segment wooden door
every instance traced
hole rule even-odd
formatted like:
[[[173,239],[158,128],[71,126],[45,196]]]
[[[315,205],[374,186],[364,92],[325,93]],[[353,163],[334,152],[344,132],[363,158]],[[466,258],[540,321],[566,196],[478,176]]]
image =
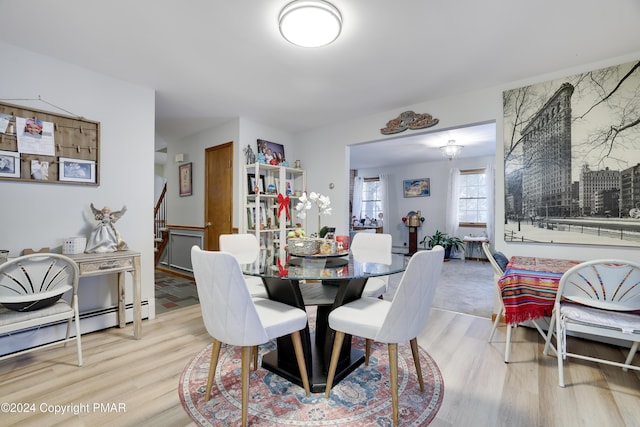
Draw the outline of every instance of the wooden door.
[[[233,200],[233,141],[213,147],[207,148],[205,154],[205,250],[219,250],[219,235],[224,234],[230,234],[232,230]]]

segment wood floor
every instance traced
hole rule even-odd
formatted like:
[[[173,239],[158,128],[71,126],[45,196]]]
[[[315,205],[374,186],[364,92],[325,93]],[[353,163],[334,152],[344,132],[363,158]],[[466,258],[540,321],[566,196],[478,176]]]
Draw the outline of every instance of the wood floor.
[[[56,347],[13,358],[0,362],[0,401],[36,406],[34,413],[0,413],[0,425],[129,426],[182,426],[193,425],[180,405],[177,388],[180,375],[187,362],[210,341],[202,323],[199,304],[162,314],[156,320],[143,322],[143,337],[138,342],[132,338],[130,329],[112,329],[83,336],[84,366],[77,368],[74,345]],[[566,370],[567,388],[558,388],[555,358],[542,356],[542,342],[533,330],[521,327],[514,330],[511,363],[507,365],[502,362],[505,328],[499,328],[495,343],[486,342],[491,327],[489,319],[433,309],[429,324],[418,341],[435,359],[443,375],[445,387],[443,403],[431,426],[640,426],[640,375],[636,372],[624,372],[620,369],[571,360]],[[617,348],[585,341],[570,341],[588,351],[600,354],[613,354],[621,360],[625,357]],[[53,410],[53,405],[74,405],[83,413],[52,414],[41,410]],[[103,409],[93,407],[103,403]]]

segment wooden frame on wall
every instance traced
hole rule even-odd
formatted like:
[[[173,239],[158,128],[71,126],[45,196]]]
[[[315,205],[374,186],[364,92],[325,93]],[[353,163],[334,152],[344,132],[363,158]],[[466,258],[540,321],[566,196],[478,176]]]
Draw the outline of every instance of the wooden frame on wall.
[[[179,166],[179,196],[192,196],[192,163],[190,162]]]
[[[82,118],[62,115],[47,111],[4,103],[0,103],[0,154],[0,158],[4,159],[3,163],[15,158],[12,173],[7,170],[0,170],[0,180],[7,180],[44,183],[84,185],[99,186],[100,123]],[[91,173],[87,176],[64,177],[63,162],[69,163],[73,160],[77,161],[85,172]]]

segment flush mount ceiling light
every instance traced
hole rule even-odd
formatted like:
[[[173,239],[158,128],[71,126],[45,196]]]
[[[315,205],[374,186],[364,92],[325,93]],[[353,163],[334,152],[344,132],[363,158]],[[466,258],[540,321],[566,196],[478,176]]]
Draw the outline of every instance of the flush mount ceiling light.
[[[462,145],[457,145],[455,144],[455,140],[449,140],[446,146],[444,146],[438,147],[442,150],[443,156],[448,157],[449,160],[451,160],[460,152],[463,147]]]
[[[327,45],[334,41],[339,35],[341,31],[342,19],[340,12],[335,6],[328,2],[321,0],[296,0],[286,5],[282,10],[279,16],[279,26],[281,34],[285,39],[293,44],[303,47],[319,47]]]

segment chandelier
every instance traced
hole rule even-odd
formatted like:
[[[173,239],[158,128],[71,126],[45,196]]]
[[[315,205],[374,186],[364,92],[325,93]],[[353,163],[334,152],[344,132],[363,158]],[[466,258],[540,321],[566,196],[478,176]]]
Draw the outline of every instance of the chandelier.
[[[443,156],[447,157],[450,161],[451,160],[460,152],[463,147],[464,146],[455,144],[455,140],[449,140],[447,144],[447,145],[439,147],[442,152]]]

